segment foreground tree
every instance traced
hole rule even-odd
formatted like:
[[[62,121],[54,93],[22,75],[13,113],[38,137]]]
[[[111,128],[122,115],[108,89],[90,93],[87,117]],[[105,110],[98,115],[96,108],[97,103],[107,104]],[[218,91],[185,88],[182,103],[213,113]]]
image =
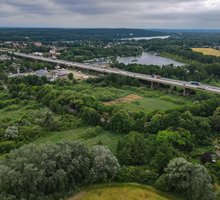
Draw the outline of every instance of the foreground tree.
[[[160,188],[164,190],[176,192],[183,194],[188,200],[213,200],[216,198],[214,193],[212,189],[211,179],[209,175],[204,167],[198,164],[193,164],[189,162],[182,158],[176,158],[169,162],[167,169],[166,167],[165,172],[165,174],[160,177],[157,181],[156,185]]]
[[[113,179],[119,170],[119,165],[116,158],[112,155],[110,151],[101,146],[96,147],[90,152],[88,148],[82,144],[78,143],[61,143],[57,144],[48,144],[39,146],[35,145],[26,145],[8,155],[6,159],[0,161],[0,195],[1,199],[12,199],[37,200],[60,199],[66,191],[74,190],[78,187],[93,182],[108,181]],[[92,174],[95,176],[90,176]]]
[[[95,146],[92,150],[91,157],[92,160],[91,161],[90,179],[92,183],[97,183],[110,181],[114,179],[118,172],[120,168],[120,166],[117,159],[116,158],[111,152],[110,150],[105,148],[104,146],[98,145],[99,146]]]

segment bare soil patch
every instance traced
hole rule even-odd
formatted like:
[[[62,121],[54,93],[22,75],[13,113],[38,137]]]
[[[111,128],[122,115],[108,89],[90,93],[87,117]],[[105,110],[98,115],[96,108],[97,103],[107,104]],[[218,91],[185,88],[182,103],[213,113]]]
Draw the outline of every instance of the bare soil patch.
[[[103,103],[106,105],[110,105],[109,106],[111,105],[123,103],[130,103],[136,101],[140,99],[142,99],[144,98],[138,95],[132,94],[125,96],[108,102]]]

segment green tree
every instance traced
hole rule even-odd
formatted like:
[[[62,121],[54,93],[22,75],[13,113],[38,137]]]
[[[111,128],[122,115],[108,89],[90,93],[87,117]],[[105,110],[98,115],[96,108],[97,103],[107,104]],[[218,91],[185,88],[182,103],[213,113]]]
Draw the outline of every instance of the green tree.
[[[98,125],[100,122],[101,116],[94,108],[84,107],[81,110],[80,116],[81,116],[83,120],[85,120],[86,123],[92,125]]]
[[[193,148],[192,137],[189,131],[186,130],[181,128],[178,128],[176,131],[166,130],[158,132],[158,133],[156,137],[157,142],[167,142],[173,145],[174,147],[180,149],[178,150],[189,151],[189,153],[192,149]]]
[[[177,192],[182,194],[189,200],[213,200],[215,199],[215,195],[212,189],[211,179],[209,175],[204,167],[198,164],[193,164],[189,162],[182,158],[176,158],[172,160],[171,160],[166,169],[165,170],[165,174],[159,178],[156,185],[158,185],[162,188],[166,188],[168,192],[169,191]]]
[[[127,135],[119,142],[117,152],[117,156],[121,164],[130,165],[141,165],[145,164],[149,162],[148,152],[148,148],[147,143],[143,135],[143,134],[136,132],[132,132]]]
[[[117,159],[116,158],[111,152],[111,151],[103,146],[98,146],[100,145],[93,147],[91,154],[91,164],[90,177],[90,181],[93,183],[105,182],[113,180],[117,174],[120,168],[120,166]]]
[[[215,131],[220,131],[220,107],[218,107],[215,111],[212,117],[211,116],[212,126]]]
[[[110,121],[110,124],[111,130],[117,133],[127,133],[131,131],[133,125],[133,121],[132,119],[126,111],[122,110],[119,110],[114,112]]]
[[[160,174],[162,174],[164,172],[164,168],[166,167],[170,160],[171,160],[178,155],[177,151],[174,149],[172,145],[166,142],[162,142],[164,143],[158,144],[156,152],[151,160],[150,165],[151,168],[155,170]]]
[[[190,184],[190,187],[188,188],[187,197],[188,199],[193,200],[213,200],[216,198],[214,193],[213,191],[213,187],[211,183],[211,178],[207,171],[205,167],[198,164],[196,165],[194,165],[192,172]]]

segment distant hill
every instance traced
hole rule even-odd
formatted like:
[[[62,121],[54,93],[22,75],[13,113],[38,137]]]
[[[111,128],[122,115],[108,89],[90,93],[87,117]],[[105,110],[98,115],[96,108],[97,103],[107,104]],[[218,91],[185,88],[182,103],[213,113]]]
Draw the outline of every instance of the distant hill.
[[[180,33],[178,32],[185,33],[220,33],[220,29],[145,29],[148,30],[157,32],[170,33]]]
[[[133,37],[162,36],[167,34],[160,31],[149,30],[139,29],[110,29],[106,28],[100,29],[69,29],[47,28],[0,28],[0,40],[5,41],[9,40],[18,41],[26,41],[24,40],[33,41],[40,41],[44,42],[59,41],[63,40],[66,41],[81,40],[96,39],[113,40],[111,39],[129,38]]]

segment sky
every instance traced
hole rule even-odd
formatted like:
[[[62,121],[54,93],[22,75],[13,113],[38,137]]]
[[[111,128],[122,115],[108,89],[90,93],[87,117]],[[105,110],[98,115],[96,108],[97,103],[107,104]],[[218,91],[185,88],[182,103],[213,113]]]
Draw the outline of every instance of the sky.
[[[0,0],[0,27],[47,27],[70,28],[195,28],[216,29],[220,29],[220,0]]]

